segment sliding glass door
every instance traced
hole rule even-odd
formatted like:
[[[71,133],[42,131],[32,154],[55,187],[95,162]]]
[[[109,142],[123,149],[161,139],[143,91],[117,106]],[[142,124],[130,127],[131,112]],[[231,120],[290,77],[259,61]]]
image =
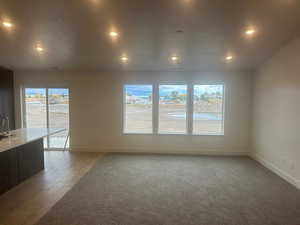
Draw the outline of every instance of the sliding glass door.
[[[58,150],[60,149],[69,148],[69,140],[68,136],[69,128],[69,89],[65,88],[24,88],[24,127],[31,128],[65,128],[67,131],[55,134],[44,140],[44,147],[50,149],[54,149]]]
[[[24,127],[31,128],[46,128],[47,126],[47,118],[46,89],[44,88],[26,88],[24,92],[24,99],[25,103],[24,112],[25,112],[24,119]],[[47,139],[44,139],[44,148],[48,148],[48,144]]]
[[[67,146],[68,149],[69,145],[69,138],[67,141],[66,139],[68,135],[69,127],[69,91],[68,89],[56,88],[49,88],[48,91],[48,114],[49,118],[48,127],[51,128],[65,128],[66,130],[65,132],[61,132],[50,136],[49,141],[49,148],[56,148],[54,149],[64,148],[65,142]]]

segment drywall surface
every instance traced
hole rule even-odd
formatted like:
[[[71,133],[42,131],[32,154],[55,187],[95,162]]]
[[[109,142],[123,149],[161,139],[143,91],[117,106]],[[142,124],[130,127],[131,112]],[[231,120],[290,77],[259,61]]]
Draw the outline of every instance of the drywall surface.
[[[263,163],[288,180],[300,187],[300,121],[300,37],[283,48],[267,62],[261,66],[255,75],[254,84],[254,91],[253,136],[253,155]]]
[[[70,120],[71,150],[75,151],[130,152],[184,153],[217,154],[246,154],[249,152],[250,140],[250,128],[252,109],[252,92],[252,76],[248,73],[216,73],[154,72],[79,72],[15,72],[16,119],[17,124],[20,128],[22,119],[21,98],[21,89],[24,87],[70,87]],[[204,84],[218,82],[224,82],[226,87],[225,122],[225,136],[199,136],[177,135],[126,135],[122,134],[122,130],[123,84],[152,84],[161,82],[180,82]]]

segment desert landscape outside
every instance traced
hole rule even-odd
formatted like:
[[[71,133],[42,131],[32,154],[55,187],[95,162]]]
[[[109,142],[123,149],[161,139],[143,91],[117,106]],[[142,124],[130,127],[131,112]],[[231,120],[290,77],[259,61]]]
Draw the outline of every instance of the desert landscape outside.
[[[193,85],[193,134],[198,135],[224,135],[224,89],[223,85]],[[187,131],[187,85],[159,85],[159,110],[158,114],[159,120],[159,133],[164,133],[185,134]],[[152,103],[153,89],[152,85],[125,85],[124,90],[125,97],[124,100],[124,133],[152,133],[152,120],[153,108]]]
[[[64,88],[49,88],[48,90],[45,88],[25,88],[25,126],[28,128],[64,128],[67,130],[50,136],[49,139],[45,138],[44,141],[44,147],[54,149],[63,149],[66,142],[66,147],[69,148],[69,140],[67,140],[69,129],[69,90]],[[48,95],[48,107],[47,104],[47,93]]]

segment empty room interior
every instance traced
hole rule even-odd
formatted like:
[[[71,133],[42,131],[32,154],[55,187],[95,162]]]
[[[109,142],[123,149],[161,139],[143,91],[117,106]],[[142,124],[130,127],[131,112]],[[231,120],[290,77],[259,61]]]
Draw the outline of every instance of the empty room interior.
[[[1,0],[0,5],[0,225],[300,225],[300,0],[291,0],[78,0],[72,1],[62,0],[40,1]]]

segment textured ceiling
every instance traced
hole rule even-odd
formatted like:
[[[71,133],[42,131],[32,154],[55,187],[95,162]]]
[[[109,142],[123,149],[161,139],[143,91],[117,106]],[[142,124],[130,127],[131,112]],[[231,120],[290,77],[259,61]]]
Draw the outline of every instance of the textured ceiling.
[[[0,65],[16,70],[138,70],[149,71],[184,70],[189,71],[208,70],[212,71],[223,70],[252,70],[262,63],[284,44],[300,33],[300,0],[165,0],[22,0],[0,0],[0,20],[10,20],[15,26],[11,29],[0,27]],[[257,32],[253,38],[246,38],[243,32],[248,26],[255,26]],[[107,34],[112,28],[121,34],[117,40],[112,41]],[[170,64],[169,57],[176,53],[180,58],[180,63],[176,65]],[[231,64],[224,62],[224,57],[229,52],[235,56]],[[126,54],[129,58],[127,65],[123,65],[120,61],[121,54]],[[42,54],[38,54],[35,49],[37,43],[43,46],[45,50]]]

